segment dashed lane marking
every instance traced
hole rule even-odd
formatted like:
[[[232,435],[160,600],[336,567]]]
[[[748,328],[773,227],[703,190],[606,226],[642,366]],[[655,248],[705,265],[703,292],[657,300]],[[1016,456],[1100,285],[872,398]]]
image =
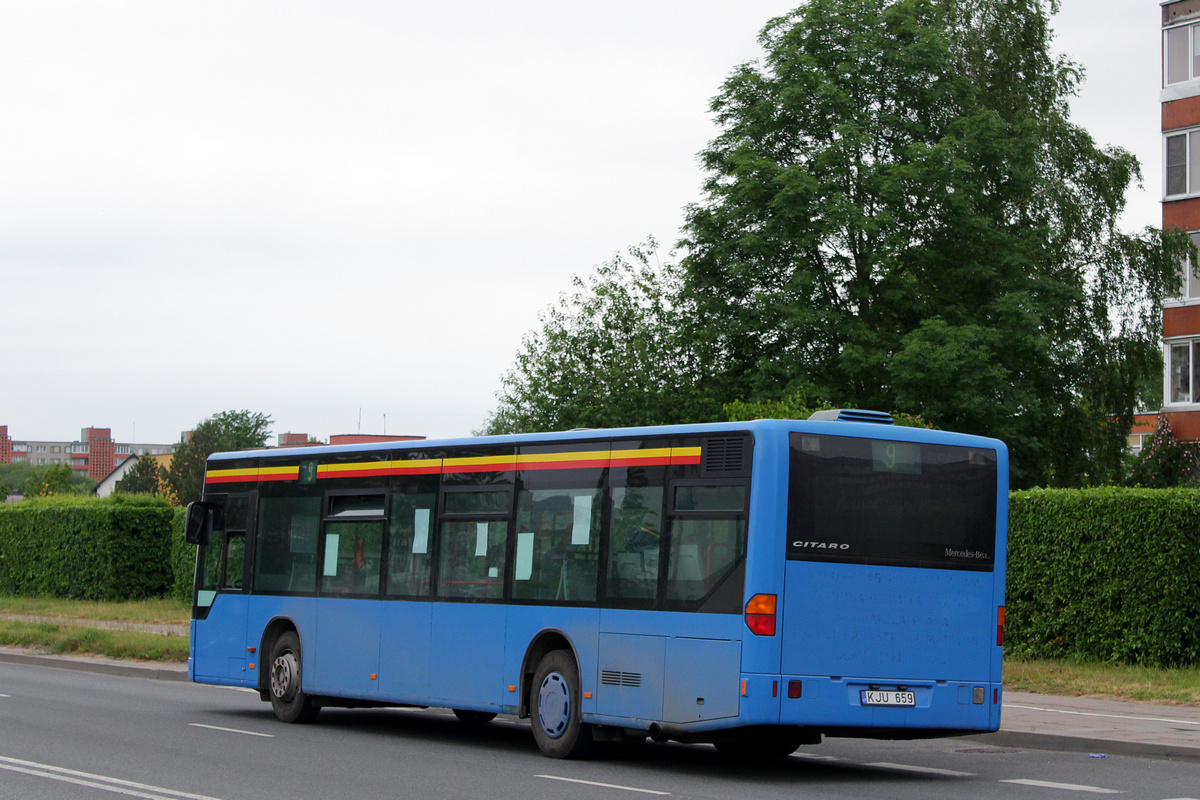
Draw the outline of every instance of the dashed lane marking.
[[[667,792],[635,787],[570,778],[565,777],[541,774],[534,777],[559,781],[586,785],[634,792],[655,795],[666,796],[671,794]]]
[[[1025,779],[1015,779],[1013,780],[1003,780],[999,782],[1005,783],[1066,790],[1071,791],[1084,792],[1102,794],[1116,794],[1123,793],[1122,791],[1092,786]]]
[[[975,773],[964,772],[945,769],[899,764],[886,762],[865,763],[865,766],[905,771],[918,773],[940,775],[956,777],[970,777],[975,775]]]
[[[217,726],[197,723],[189,723],[189,726],[225,732],[228,732],[267,738],[275,738],[273,734],[269,734]]]

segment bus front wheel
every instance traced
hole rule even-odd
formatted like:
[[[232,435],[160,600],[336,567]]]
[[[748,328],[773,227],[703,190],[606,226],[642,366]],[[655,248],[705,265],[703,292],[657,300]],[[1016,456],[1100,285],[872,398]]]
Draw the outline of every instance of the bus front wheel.
[[[301,654],[299,636],[293,631],[287,631],[276,639],[271,651],[270,674],[270,697],[273,710],[279,720],[290,723],[304,723],[313,720],[321,709],[314,704],[311,697],[303,692],[301,676]]]
[[[555,758],[581,758],[590,753],[594,744],[590,725],[583,723],[580,716],[580,683],[578,669],[571,654],[564,650],[554,650],[543,657],[536,668],[531,689],[531,719],[534,736],[539,749],[546,755]]]

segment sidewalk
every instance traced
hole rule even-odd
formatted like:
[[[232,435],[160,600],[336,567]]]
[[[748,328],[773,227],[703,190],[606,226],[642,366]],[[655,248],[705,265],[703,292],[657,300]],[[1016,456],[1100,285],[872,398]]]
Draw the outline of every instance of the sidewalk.
[[[972,740],[998,746],[1200,761],[1200,708],[1143,704],[1012,692],[1004,695],[1001,731],[973,736]],[[20,648],[0,646],[0,662],[162,680],[187,681],[185,664],[128,662],[104,658],[36,654]]]
[[[1001,731],[973,738],[995,745],[1026,748],[1177,759],[1200,760],[1200,708],[1157,705],[1011,692],[1006,692],[1003,699]]]

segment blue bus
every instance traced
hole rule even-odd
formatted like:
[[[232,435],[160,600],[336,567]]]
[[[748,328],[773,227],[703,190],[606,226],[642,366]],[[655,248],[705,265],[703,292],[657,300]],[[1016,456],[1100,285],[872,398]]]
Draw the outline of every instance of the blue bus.
[[[737,757],[779,757],[828,736],[909,739],[998,730],[1000,720],[1008,466],[1005,444],[989,438],[894,426],[887,414],[846,410],[816,413],[812,418],[338,446],[299,447],[216,454],[208,460],[203,499],[189,506],[186,538],[198,546],[188,677],[195,682],[255,688],[283,722],[306,722],[327,707],[439,706],[476,725],[506,713],[530,719],[537,746],[550,757],[583,757],[596,742],[660,740],[706,743]]]

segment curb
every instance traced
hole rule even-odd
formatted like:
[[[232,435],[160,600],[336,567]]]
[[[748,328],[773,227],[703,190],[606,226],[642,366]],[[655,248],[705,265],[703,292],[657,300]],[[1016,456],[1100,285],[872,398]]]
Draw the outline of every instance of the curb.
[[[995,746],[1067,752],[1081,752],[1175,760],[1200,761],[1200,747],[1081,737],[1025,731],[1001,731],[968,737],[972,740]]]
[[[41,655],[0,649],[0,663],[5,663],[94,673],[118,676],[181,682],[189,682],[186,666],[170,666],[146,665],[130,662],[108,661],[84,657],[69,657],[49,655]]]

